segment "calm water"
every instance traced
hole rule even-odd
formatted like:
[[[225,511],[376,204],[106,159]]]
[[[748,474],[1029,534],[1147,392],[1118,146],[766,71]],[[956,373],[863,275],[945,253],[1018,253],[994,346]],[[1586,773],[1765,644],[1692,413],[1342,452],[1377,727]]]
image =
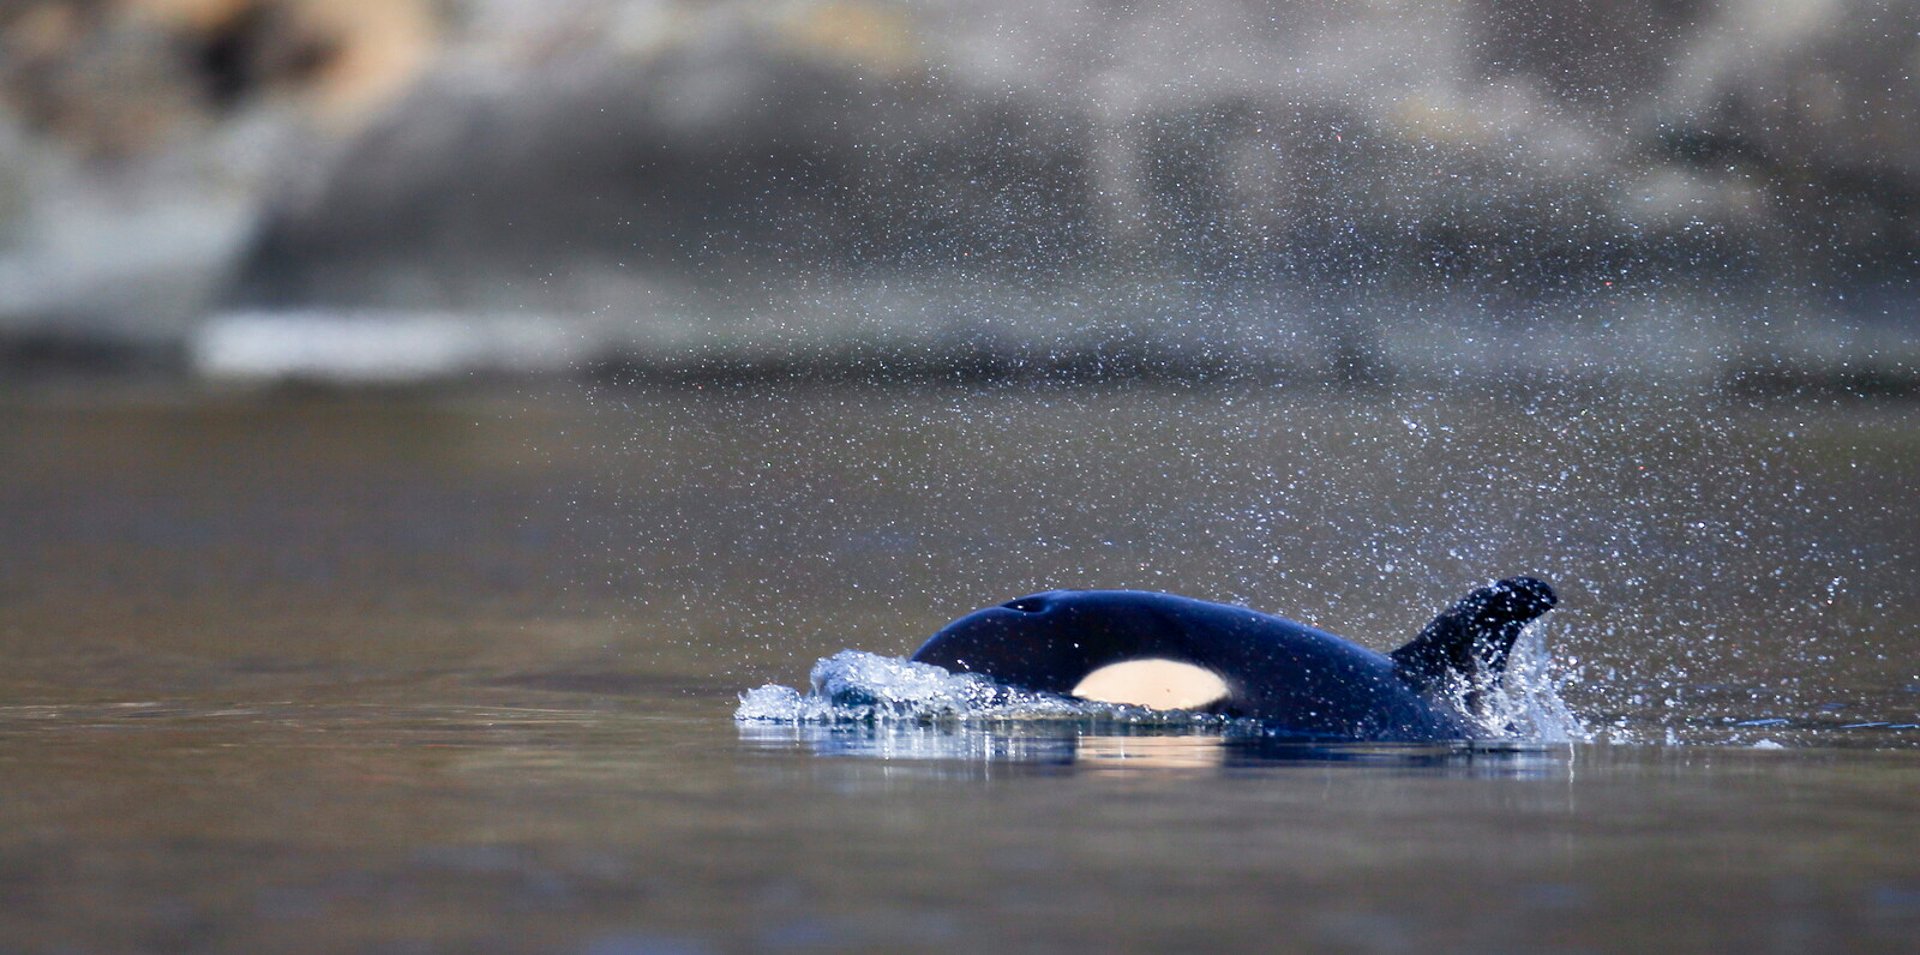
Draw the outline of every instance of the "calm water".
[[[1354,397],[1277,391],[693,390],[375,400],[43,393],[0,398],[0,951],[516,951],[619,953],[766,951],[1304,949],[1349,951],[1910,950],[1920,933],[1920,548],[1920,423],[1912,406],[1835,403],[1731,404],[1689,396]],[[1595,740],[1565,747],[1295,749],[1099,726],[818,728],[734,723],[737,693],[764,682],[801,683],[814,660],[848,646],[899,655],[956,614],[1046,586],[1146,587],[1246,603],[1390,648],[1473,583],[1517,571],[1549,576],[1564,596],[1549,633],[1567,698]]]

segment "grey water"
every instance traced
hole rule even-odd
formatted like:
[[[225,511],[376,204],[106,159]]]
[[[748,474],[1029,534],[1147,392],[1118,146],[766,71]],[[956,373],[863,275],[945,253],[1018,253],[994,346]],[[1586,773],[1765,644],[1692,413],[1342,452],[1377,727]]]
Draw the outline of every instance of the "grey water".
[[[20,952],[453,951],[643,953],[795,950],[1910,951],[1920,932],[1920,554],[1914,535],[1920,452],[1915,405],[1827,396],[1762,401],[1654,388],[1468,388],[1423,395],[1266,386],[821,386],[717,382],[665,388],[531,386],[381,395],[152,389],[14,388],[0,397],[0,947]],[[741,694],[767,683],[803,686],[816,661],[847,649],[902,657],[948,618],[1046,587],[1141,587],[1247,604],[1387,649],[1469,586],[1509,572],[1545,575],[1563,596],[1541,637],[1555,692],[1583,729],[1574,741],[1392,747],[1286,747],[1202,727],[1100,720],[736,723]]]

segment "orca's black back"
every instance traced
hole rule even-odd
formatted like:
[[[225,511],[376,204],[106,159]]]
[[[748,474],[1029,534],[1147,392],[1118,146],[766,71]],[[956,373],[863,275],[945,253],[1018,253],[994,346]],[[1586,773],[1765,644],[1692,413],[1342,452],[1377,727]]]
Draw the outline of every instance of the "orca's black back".
[[[1066,695],[1088,674],[1104,666],[1135,659],[1164,659],[1194,665],[1215,673],[1227,684],[1229,696],[1219,710],[1264,721],[1275,734],[1349,739],[1390,740],[1457,738],[1474,735],[1471,725],[1448,705],[1431,700],[1402,679],[1392,658],[1315,628],[1249,609],[1165,594],[1134,591],[1051,591],[978,611],[949,624],[919,649],[912,658],[956,671],[981,673],[1007,685]]]

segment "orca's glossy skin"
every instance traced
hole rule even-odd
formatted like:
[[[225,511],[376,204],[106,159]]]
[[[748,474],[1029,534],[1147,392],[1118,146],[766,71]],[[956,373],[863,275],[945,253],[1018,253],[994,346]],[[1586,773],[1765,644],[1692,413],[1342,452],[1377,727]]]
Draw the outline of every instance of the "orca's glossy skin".
[[[1009,686],[1070,696],[1087,674],[1117,663],[1148,658],[1193,665],[1219,676],[1227,694],[1207,710],[1263,721],[1272,734],[1307,738],[1379,741],[1420,741],[1482,737],[1488,732],[1463,709],[1451,687],[1498,680],[1513,640],[1525,624],[1557,602],[1548,585],[1529,578],[1512,578],[1474,591],[1436,618],[1411,643],[1388,655],[1303,624],[1249,609],[1166,594],[1123,590],[1053,591],[1027,596],[962,617],[935,634],[912,657],[957,672],[977,672]]]

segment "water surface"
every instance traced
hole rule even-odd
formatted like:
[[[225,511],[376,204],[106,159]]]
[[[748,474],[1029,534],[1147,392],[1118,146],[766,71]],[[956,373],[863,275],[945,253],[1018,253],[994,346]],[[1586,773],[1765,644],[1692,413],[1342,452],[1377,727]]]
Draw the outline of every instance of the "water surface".
[[[645,952],[1316,948],[1336,951],[1909,950],[1920,929],[1920,674],[1913,521],[1920,439],[1907,406],[1840,403],[1731,404],[1695,397],[1469,395],[1424,399],[1261,390],[691,389],[552,397],[464,395],[373,401],[321,396],[14,394],[0,416],[0,642],[0,948],[12,951],[366,951]],[[1565,598],[1546,637],[1592,742],[1550,746],[1286,748],[1196,732],[1106,725],[736,725],[737,694],[767,681],[800,684],[814,660],[847,647],[900,656],[949,617],[1048,586],[1150,587],[1245,603],[1389,648],[1471,584],[1515,571],[1547,575]]]

